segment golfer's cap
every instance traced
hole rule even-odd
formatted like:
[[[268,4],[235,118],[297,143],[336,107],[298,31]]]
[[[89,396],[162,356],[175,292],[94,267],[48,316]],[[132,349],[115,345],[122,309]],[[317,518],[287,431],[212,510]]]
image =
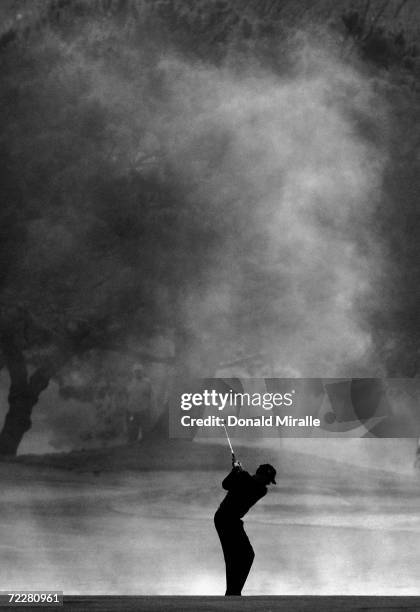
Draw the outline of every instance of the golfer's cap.
[[[275,478],[276,474],[276,470],[275,469],[272,465],[268,464],[263,464],[258,467],[257,472],[258,473],[262,473],[266,475],[270,478],[270,482],[273,484],[276,484]]]

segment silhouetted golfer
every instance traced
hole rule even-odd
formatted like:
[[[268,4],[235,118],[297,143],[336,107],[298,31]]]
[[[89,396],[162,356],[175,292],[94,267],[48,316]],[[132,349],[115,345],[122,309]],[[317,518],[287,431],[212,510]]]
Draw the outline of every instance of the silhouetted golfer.
[[[239,461],[234,461],[232,470],[222,482],[222,486],[228,492],[215,514],[214,521],[222,546],[226,567],[226,596],[240,595],[252,565],[255,554],[243,526],[242,518],[255,503],[268,493],[266,485],[270,483],[276,484],[275,480],[276,470],[269,464],[260,465],[253,476],[243,470]]]

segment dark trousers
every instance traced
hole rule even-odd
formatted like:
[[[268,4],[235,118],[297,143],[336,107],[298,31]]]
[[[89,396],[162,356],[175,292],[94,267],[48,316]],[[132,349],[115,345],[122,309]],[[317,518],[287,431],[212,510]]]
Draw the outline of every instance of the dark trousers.
[[[255,554],[243,526],[243,521],[238,518],[226,517],[220,512],[216,512],[214,519],[216,529],[221,542],[226,568],[226,591],[225,595],[240,595],[247,578],[253,562]]]

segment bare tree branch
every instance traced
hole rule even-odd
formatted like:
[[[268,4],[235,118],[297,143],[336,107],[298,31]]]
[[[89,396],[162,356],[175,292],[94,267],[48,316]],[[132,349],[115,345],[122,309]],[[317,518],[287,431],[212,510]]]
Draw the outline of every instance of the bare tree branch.
[[[390,0],[386,0],[381,7],[376,15],[372,20],[369,30],[367,34],[363,39],[363,41],[365,41],[370,37],[373,32],[375,26],[378,21],[390,3]]]
[[[402,0],[398,7],[397,8],[394,14],[394,19],[396,19],[404,6],[407,4],[408,0]]]

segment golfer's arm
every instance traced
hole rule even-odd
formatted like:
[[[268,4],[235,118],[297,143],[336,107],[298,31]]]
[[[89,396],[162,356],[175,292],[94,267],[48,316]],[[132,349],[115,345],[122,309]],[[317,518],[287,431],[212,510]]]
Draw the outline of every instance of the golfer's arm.
[[[243,471],[242,468],[234,467],[231,471],[225,478],[222,482],[222,487],[226,490],[230,490],[230,489],[237,481],[238,474],[239,474]]]

